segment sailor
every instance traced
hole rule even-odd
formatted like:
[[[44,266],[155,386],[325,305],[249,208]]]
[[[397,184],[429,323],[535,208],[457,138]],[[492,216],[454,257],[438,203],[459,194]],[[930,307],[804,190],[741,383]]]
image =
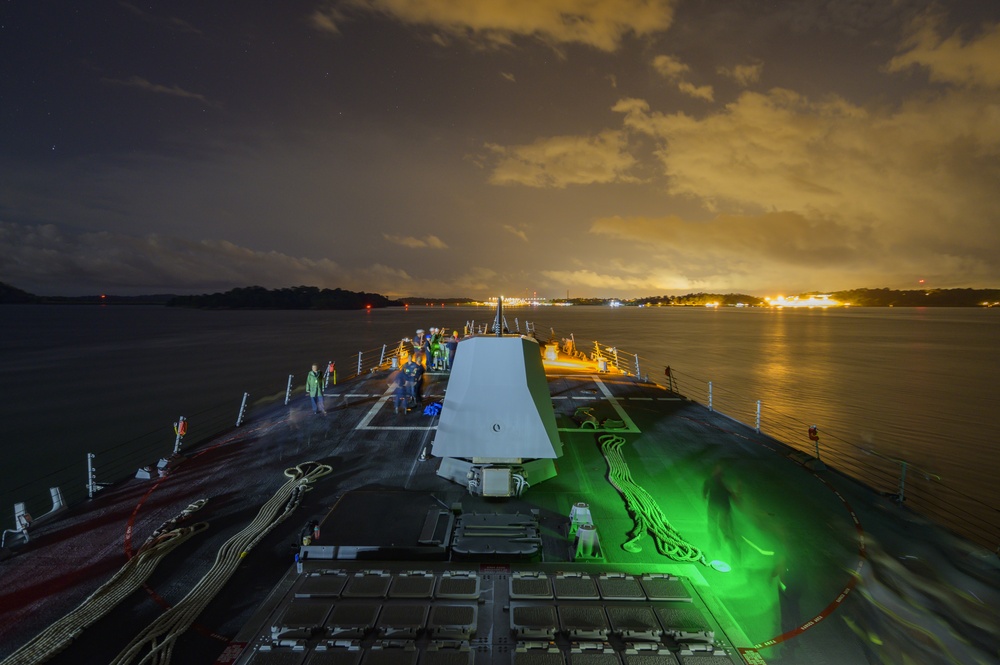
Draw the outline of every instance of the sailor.
[[[423,368],[412,356],[402,367],[402,373],[405,383],[406,390],[411,407],[419,404],[421,400],[421,395]]]
[[[438,370],[442,369],[443,361],[443,349],[441,344],[442,336],[440,328],[431,328],[432,333],[430,339],[430,350],[432,361],[433,370]]]
[[[392,389],[393,393],[394,412],[398,413],[401,407],[405,413],[407,408],[408,394],[407,378],[403,370],[401,369],[394,371],[390,377],[389,385]]]
[[[447,352],[446,357],[446,368],[449,372],[453,365],[459,339],[459,334],[456,329],[445,344]]]
[[[417,329],[415,336],[412,341],[413,350],[413,354],[412,358],[417,362],[421,362],[421,356],[423,355],[425,340],[425,331],[422,329]]]
[[[432,367],[433,358],[431,344],[431,337],[435,329],[431,327],[431,335],[425,336],[423,341],[424,365],[424,369],[430,370]]]
[[[326,415],[325,407],[323,399],[323,380],[317,364],[313,364],[311,370],[307,375],[306,384],[306,392],[310,399],[314,413]]]

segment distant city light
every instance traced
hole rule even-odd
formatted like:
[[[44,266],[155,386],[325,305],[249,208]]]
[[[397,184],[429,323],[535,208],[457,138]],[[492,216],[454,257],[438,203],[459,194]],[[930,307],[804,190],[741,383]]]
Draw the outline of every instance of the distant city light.
[[[828,294],[815,294],[806,296],[791,296],[787,297],[780,295],[774,298],[765,298],[769,306],[781,308],[786,307],[818,307],[825,308],[830,307],[849,306],[849,303],[842,303],[834,299]]]

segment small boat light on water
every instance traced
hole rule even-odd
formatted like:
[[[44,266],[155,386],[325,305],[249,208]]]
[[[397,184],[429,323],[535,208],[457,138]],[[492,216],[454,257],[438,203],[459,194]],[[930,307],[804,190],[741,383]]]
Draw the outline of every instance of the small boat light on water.
[[[731,566],[727,563],[723,561],[719,560],[712,560],[708,565],[715,570],[719,572],[730,572]]]

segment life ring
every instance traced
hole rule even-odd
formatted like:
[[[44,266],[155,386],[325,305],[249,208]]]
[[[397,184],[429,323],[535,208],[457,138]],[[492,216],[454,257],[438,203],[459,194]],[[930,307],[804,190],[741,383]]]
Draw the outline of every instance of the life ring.
[[[818,441],[819,439],[818,431],[817,426],[813,425],[808,428],[808,435],[810,440],[814,441]]]
[[[185,419],[181,419],[179,422],[174,424],[175,435],[182,437],[186,435],[187,429],[187,422]]]

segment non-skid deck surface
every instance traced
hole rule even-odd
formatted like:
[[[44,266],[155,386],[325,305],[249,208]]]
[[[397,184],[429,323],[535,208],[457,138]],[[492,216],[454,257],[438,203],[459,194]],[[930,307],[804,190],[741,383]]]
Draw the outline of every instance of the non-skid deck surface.
[[[51,663],[108,662],[136,634],[192,588],[210,566],[220,545],[250,522],[260,508],[286,480],[283,469],[312,459],[332,466],[332,473],[316,483],[294,515],[250,551],[224,589],[176,645],[175,663],[212,663],[242,630],[274,588],[294,574],[293,558],[302,528],[313,519],[322,522],[319,544],[392,546],[396,556],[427,555],[413,566],[446,566],[433,544],[415,548],[412,534],[423,534],[428,511],[535,512],[543,545],[538,561],[515,563],[551,572],[673,575],[687,580],[720,638],[721,648],[770,662],[863,663],[879,651],[851,628],[876,622],[880,640],[913,641],[913,635],[850,587],[860,566],[859,533],[864,529],[867,545],[896,558],[917,552],[953,583],[968,588],[989,607],[1000,606],[996,568],[973,557],[955,557],[962,544],[834,472],[812,473],[790,459],[784,446],[666,391],[625,377],[558,368],[548,376],[563,452],[556,477],[530,488],[523,498],[504,502],[479,499],[436,475],[433,442],[437,418],[419,410],[395,414],[385,374],[375,374],[327,389],[326,416],[312,414],[304,398],[251,413],[247,425],[194,452],[164,480],[124,482],[34,533],[32,541],[0,566],[0,657],[6,656],[90,595],[156,527],[198,498],[208,501],[190,520],[208,522],[210,527],[167,557],[147,583]],[[606,602],[599,617],[544,598],[527,598],[500,623],[494,610],[477,614],[475,636],[463,637],[460,619],[447,624],[454,633],[442,645],[420,642],[433,634],[431,605],[425,618],[410,616],[401,599],[398,617],[361,630],[365,653],[335,645],[320,650],[318,640],[339,640],[330,616],[308,618],[309,626],[320,625],[308,651],[261,651],[256,662],[363,663],[473,665],[478,656],[471,640],[488,640],[492,663],[502,651],[513,663],[665,663],[681,654],[674,641],[660,641],[661,653],[647,640],[631,651]],[[732,569],[725,573],[699,563],[674,563],[659,553],[648,533],[627,550],[635,524],[618,491],[607,480],[608,468],[599,443],[606,437],[624,438],[622,453],[632,479],[644,488],[672,527],[689,543]],[[600,540],[602,558],[585,564],[575,560],[568,515],[576,502],[588,503]],[[705,482],[719,472],[729,494],[730,518],[706,497]],[[446,400],[447,374],[426,375],[425,404]],[[596,637],[582,647],[545,645],[549,629],[567,640],[575,629]],[[417,650],[376,644],[376,636],[391,636],[419,642]],[[631,635],[654,629],[635,614]],[[660,630],[666,630],[655,603],[648,605]],[[772,646],[767,642],[791,630],[795,636]],[[708,656],[698,651],[684,663]],[[396,559],[393,571],[409,568]]]

